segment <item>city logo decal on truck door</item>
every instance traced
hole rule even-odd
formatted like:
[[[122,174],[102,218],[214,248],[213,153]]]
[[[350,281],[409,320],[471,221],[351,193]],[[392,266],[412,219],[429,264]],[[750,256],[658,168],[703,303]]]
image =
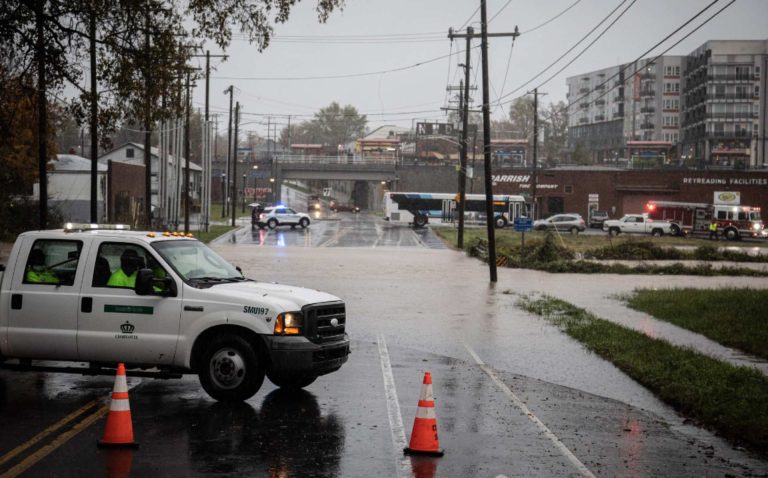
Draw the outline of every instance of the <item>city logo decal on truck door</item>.
[[[135,326],[128,321],[127,321],[121,325],[120,324],[120,329],[121,333],[115,335],[114,339],[138,340],[138,336],[133,334],[134,330],[135,330]]]
[[[120,305],[116,305],[104,304],[104,313],[120,313],[135,314],[152,315],[154,307],[150,306],[142,306]]]

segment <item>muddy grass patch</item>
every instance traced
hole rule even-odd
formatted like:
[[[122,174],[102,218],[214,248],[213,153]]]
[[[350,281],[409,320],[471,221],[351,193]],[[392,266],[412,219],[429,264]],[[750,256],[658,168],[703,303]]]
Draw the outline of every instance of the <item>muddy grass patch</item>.
[[[643,289],[637,290],[626,299],[627,305],[636,310],[644,312],[656,318],[703,335],[723,345],[763,358],[768,360],[768,329],[766,322],[768,318],[768,289],[738,289],[734,288],[716,289],[687,289],[663,289],[657,290]]]
[[[649,337],[641,333],[599,318],[566,302],[549,297],[523,297],[518,302],[518,306],[553,323],[570,336],[583,343],[586,348],[609,361],[686,416],[734,442],[764,454],[768,453],[768,378],[755,369],[733,366],[689,349],[676,346],[666,341]]]

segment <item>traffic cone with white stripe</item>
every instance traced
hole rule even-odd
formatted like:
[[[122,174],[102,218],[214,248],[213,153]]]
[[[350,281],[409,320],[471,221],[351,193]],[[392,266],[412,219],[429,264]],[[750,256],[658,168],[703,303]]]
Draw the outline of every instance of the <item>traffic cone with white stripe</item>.
[[[432,380],[430,372],[425,372],[417,411],[414,423],[409,447],[404,449],[404,453],[410,455],[424,455],[440,457],[444,455],[444,450],[440,449],[437,428],[437,423],[434,405],[434,399],[432,389]]]
[[[110,408],[103,437],[98,443],[98,447],[138,447],[138,443],[134,442],[131,414],[130,410],[125,367],[123,363],[118,364],[116,379],[111,397]]]

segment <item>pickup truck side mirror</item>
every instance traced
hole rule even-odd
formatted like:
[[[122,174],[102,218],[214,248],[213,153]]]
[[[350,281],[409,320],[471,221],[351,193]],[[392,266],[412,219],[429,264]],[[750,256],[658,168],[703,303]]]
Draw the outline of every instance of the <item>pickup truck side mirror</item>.
[[[135,291],[137,295],[159,295],[165,297],[175,297],[178,293],[175,282],[172,278],[167,276],[163,278],[159,279],[154,276],[154,272],[148,268],[138,270],[135,285]]]

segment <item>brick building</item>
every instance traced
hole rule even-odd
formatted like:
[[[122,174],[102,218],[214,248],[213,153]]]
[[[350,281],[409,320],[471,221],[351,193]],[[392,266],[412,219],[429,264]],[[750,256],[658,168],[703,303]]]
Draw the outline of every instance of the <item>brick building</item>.
[[[628,213],[641,213],[649,200],[663,200],[708,203],[713,203],[715,192],[725,191],[740,192],[741,204],[760,207],[764,211],[768,211],[768,171],[712,171],[690,170],[681,171],[645,170],[627,170],[612,168],[587,167],[583,168],[557,168],[537,171],[536,192],[540,218],[563,212],[576,212],[587,218],[589,209],[607,210],[611,217],[618,217]],[[521,194],[530,198],[532,189],[533,177],[530,170],[514,169],[510,168],[493,171],[494,194]]]

